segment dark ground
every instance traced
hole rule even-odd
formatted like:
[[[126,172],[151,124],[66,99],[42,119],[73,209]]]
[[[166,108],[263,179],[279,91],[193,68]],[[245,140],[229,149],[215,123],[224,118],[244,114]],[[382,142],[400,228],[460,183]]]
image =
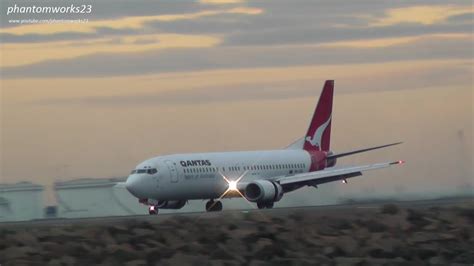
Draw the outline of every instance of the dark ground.
[[[55,220],[19,223],[0,224],[0,265],[193,265],[474,265],[474,202],[472,198],[453,201],[447,204],[430,202],[423,204],[411,203],[350,205],[327,207],[284,209],[245,212],[233,211],[218,213],[174,215],[165,215],[158,217],[139,216],[135,217],[73,220]]]

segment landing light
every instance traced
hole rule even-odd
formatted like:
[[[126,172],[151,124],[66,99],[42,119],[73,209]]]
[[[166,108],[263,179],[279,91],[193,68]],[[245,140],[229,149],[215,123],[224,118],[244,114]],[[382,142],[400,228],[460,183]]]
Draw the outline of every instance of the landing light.
[[[232,191],[237,191],[237,181],[229,181],[228,184],[229,187],[227,188]]]

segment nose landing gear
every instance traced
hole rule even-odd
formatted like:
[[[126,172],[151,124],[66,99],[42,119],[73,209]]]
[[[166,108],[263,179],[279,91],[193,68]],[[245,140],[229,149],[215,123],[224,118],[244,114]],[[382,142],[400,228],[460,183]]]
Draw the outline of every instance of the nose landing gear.
[[[221,201],[215,201],[212,199],[207,202],[205,207],[207,212],[211,212],[222,211],[223,208],[222,203]]]
[[[148,211],[149,209],[149,214],[152,215],[157,215],[158,213],[158,208],[156,206],[152,205],[150,207],[149,205]]]

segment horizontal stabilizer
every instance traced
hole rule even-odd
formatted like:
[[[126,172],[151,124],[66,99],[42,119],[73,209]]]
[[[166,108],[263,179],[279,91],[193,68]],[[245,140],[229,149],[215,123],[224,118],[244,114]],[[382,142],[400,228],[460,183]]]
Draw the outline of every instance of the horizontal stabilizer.
[[[387,147],[397,145],[402,143],[403,142],[398,142],[396,143],[388,144],[380,146],[363,149],[353,151],[342,153],[328,155],[327,159],[334,159],[338,158],[355,154],[373,150]]]

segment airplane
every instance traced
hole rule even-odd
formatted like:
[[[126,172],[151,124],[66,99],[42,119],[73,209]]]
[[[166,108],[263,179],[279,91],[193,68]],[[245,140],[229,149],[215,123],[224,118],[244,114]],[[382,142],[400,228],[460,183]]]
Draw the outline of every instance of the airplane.
[[[177,154],[159,156],[141,162],[130,174],[123,185],[140,203],[148,205],[149,215],[157,215],[159,209],[180,209],[190,200],[208,200],[204,207],[207,212],[219,211],[223,209],[221,198],[243,197],[250,202],[255,203],[259,209],[272,208],[275,202],[281,200],[284,194],[307,186],[317,187],[321,184],[338,181],[347,184],[347,179],[363,175],[363,171],[374,170],[404,163],[404,161],[386,162],[359,166],[341,167],[335,167],[338,158],[400,144],[400,142],[340,153],[333,153],[330,149],[331,128],[334,87],[334,80],[326,80],[308,129],[305,136],[283,149],[270,150]]]

